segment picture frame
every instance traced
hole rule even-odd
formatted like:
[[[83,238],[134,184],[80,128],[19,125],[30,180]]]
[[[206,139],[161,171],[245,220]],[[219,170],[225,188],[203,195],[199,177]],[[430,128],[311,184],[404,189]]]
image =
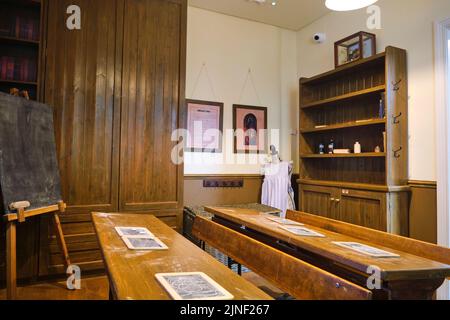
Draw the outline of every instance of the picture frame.
[[[164,273],[154,274],[157,280],[174,300],[230,300],[234,299],[234,296],[206,274],[202,272],[186,272],[182,273]]]
[[[127,247],[131,250],[140,250],[144,251],[156,250],[160,251],[161,250],[168,250],[168,246],[161,241],[161,240],[156,237],[150,238],[151,237],[139,236],[124,236],[122,238]]]
[[[221,102],[216,102],[200,100],[186,99],[187,117],[187,129],[189,133],[189,136],[186,142],[185,151],[190,152],[218,153],[222,153],[222,144],[223,124],[224,104]],[[211,141],[205,141],[205,132],[210,129],[214,129],[221,133],[211,137]],[[201,122],[201,137],[195,135],[195,122]]]
[[[127,227],[121,226],[123,227],[115,227],[115,229],[119,235],[120,236],[122,237],[127,236],[138,236],[145,237],[154,238],[154,236],[147,228],[141,227]]]
[[[235,104],[233,107],[233,127],[235,135],[234,138],[234,153],[237,154],[241,153],[248,154],[252,153],[259,154],[267,153],[267,130],[268,124],[267,111],[267,107],[252,106]],[[261,130],[264,130],[262,134]]]
[[[326,237],[322,234],[302,226],[281,226],[278,228],[280,228],[293,234],[298,236],[309,237],[324,238]]]

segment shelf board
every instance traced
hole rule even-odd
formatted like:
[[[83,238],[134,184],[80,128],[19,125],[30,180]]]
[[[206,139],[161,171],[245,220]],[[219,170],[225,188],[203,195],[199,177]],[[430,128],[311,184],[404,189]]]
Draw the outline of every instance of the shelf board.
[[[334,78],[338,77],[349,72],[352,72],[359,68],[364,68],[375,63],[382,63],[385,58],[386,54],[385,52],[378,54],[371,57],[353,62],[339,67],[335,69],[321,74],[310,78],[301,78],[301,84],[306,85],[310,84],[313,85],[319,82],[327,81]]]
[[[10,80],[0,79],[0,83],[15,84],[22,85],[37,86],[37,82],[22,81],[16,80]]]
[[[386,90],[386,86],[385,85],[381,85],[372,88],[361,90],[331,98],[321,100],[305,104],[300,107],[303,109],[310,108],[314,107],[327,105],[333,103],[340,102],[354,98],[379,92],[382,92]]]
[[[390,186],[377,184],[359,183],[339,181],[316,180],[308,179],[300,179],[296,182],[307,185],[324,186],[342,188],[352,189],[377,191],[386,192],[401,192],[410,191],[410,186],[405,185],[403,186]]]
[[[364,153],[356,154],[352,153],[348,154],[302,154],[299,156],[304,159],[311,159],[332,158],[363,158],[386,157],[386,153],[378,153],[372,152],[374,153]]]
[[[365,121],[357,122],[356,121],[352,122],[343,123],[341,124],[329,125],[325,127],[317,128],[306,129],[302,129],[299,131],[303,134],[308,133],[317,133],[327,131],[337,130],[349,128],[360,127],[377,125],[382,124],[386,124],[386,120],[385,118],[383,119],[373,119]]]
[[[0,37],[0,43],[17,44],[21,45],[36,46],[36,47],[39,46],[40,42],[35,40],[22,39],[13,37],[1,36]]]

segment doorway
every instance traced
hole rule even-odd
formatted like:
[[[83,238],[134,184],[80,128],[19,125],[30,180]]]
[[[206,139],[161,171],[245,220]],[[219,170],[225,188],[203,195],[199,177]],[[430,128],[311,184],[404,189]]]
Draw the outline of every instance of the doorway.
[[[438,244],[446,247],[450,247],[450,206],[449,202],[450,194],[450,132],[449,128],[450,124],[450,18],[435,22],[435,56],[436,92],[436,118],[437,156],[437,174],[438,218],[438,224],[437,228],[438,232]],[[438,298],[444,300],[450,300],[450,290],[449,281],[447,281],[438,292]]]

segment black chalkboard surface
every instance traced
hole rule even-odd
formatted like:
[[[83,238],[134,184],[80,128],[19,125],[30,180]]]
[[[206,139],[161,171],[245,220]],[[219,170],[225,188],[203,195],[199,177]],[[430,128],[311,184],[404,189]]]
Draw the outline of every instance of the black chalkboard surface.
[[[12,202],[29,201],[32,206],[26,210],[45,207],[57,204],[61,200],[61,187],[59,171],[57,161],[56,148],[53,123],[53,111],[49,106],[33,101],[0,93],[0,187],[3,211],[5,214],[10,213],[9,206]]]

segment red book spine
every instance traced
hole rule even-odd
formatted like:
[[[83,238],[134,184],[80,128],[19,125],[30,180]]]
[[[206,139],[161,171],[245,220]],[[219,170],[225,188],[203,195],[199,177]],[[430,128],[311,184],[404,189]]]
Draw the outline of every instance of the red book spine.
[[[14,68],[15,66],[14,59],[10,57],[8,57],[7,70],[7,72],[6,79],[11,80],[15,79],[14,78]]]
[[[24,81],[31,81],[29,76],[30,72],[30,61],[28,59],[24,59]]]
[[[27,38],[28,40],[32,40],[33,38],[34,25],[34,21],[30,19],[27,24],[28,24],[28,29]]]
[[[7,57],[2,57],[2,68],[1,73],[2,71],[1,78],[4,80],[6,80],[6,70],[8,66],[8,62]]]
[[[6,72],[7,66],[6,57],[4,56],[0,58],[0,79],[6,79]]]
[[[19,38],[20,36],[20,31],[21,27],[20,29],[21,20],[19,16],[17,16],[16,19],[15,33],[15,37]]]

